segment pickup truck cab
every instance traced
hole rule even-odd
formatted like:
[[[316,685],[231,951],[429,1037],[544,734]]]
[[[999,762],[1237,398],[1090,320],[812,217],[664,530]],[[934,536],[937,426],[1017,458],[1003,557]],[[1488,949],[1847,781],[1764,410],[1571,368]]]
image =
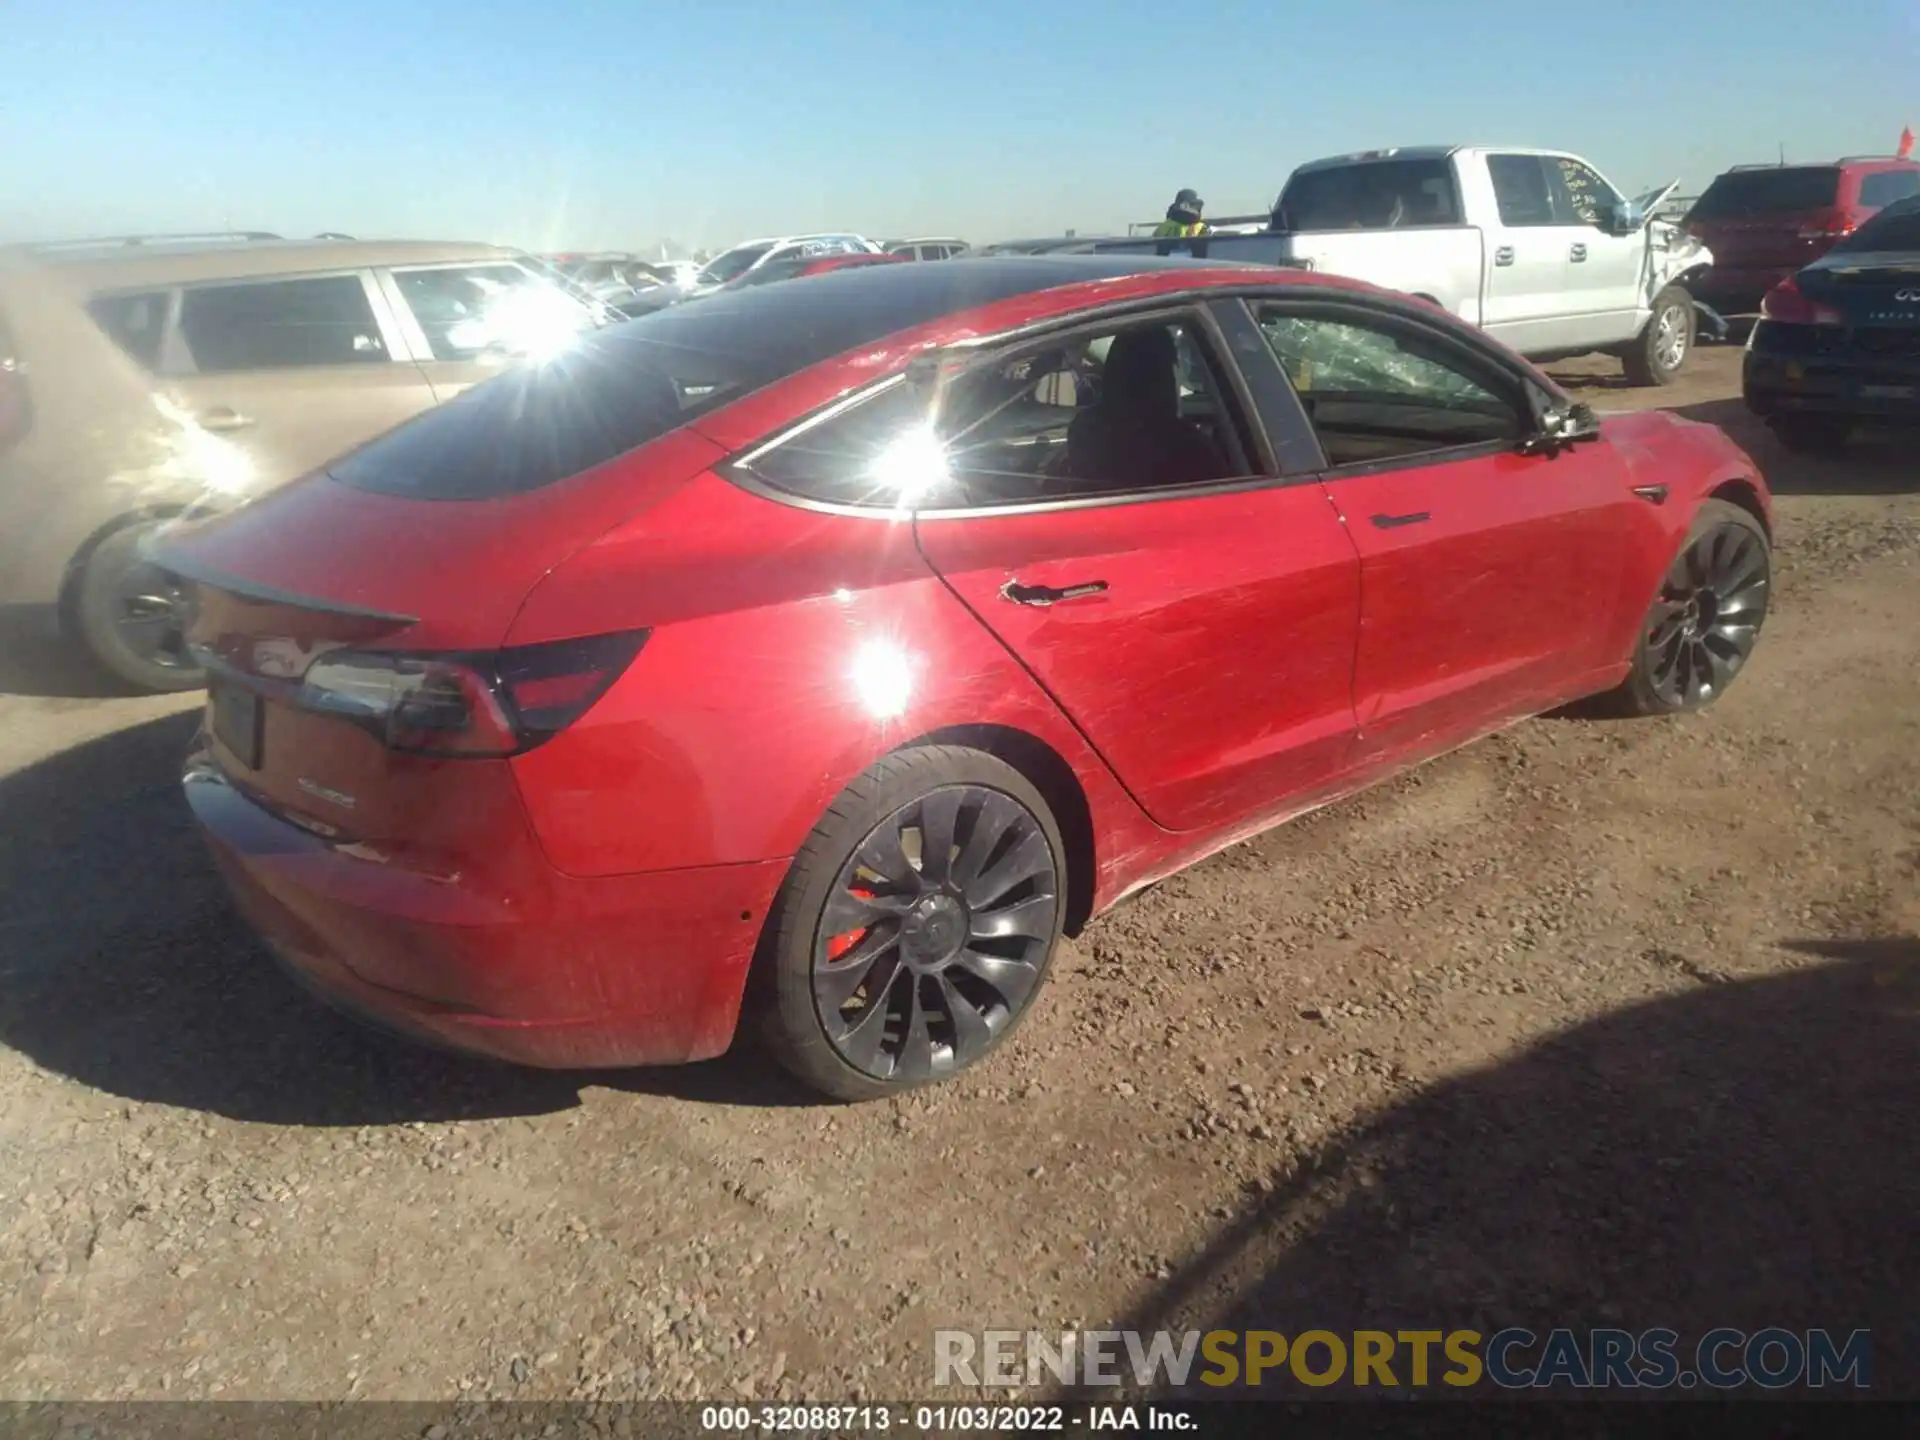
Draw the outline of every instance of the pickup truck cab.
[[[1428,147],[1387,149],[1318,160],[1296,168],[1278,199],[1268,231],[1253,235],[1216,235],[1192,250],[1223,261],[1290,264],[1356,278],[1428,299],[1536,361],[1601,351],[1619,355],[1636,384],[1666,384],[1683,368],[1696,336],[1697,308],[1681,282],[1712,263],[1704,247],[1676,227],[1649,217],[1673,186],[1630,203],[1593,165],[1565,152],[1516,148]],[[1156,248],[1152,239],[1102,242],[1099,249]]]

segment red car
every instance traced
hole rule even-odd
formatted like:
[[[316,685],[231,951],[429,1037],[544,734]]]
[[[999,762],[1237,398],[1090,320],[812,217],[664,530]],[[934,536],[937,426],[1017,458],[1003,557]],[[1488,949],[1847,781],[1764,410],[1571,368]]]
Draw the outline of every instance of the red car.
[[[1896,157],[1856,156],[1824,164],[1740,165],[1714,179],[1689,211],[1684,227],[1707,246],[1714,259],[1709,271],[1689,286],[1700,300],[1726,315],[1756,311],[1766,293],[1824,254],[1885,206],[1920,193],[1920,163]]]
[[[1644,715],[1714,700],[1747,659],[1767,609],[1769,494],[1752,461],[1717,429],[1656,411],[1598,421],[1531,366],[1429,305],[1329,276],[1086,254],[871,267],[702,300],[588,335],[573,353],[515,368],[254,505],[173,533],[161,555],[198,596],[190,641],[212,672],[206,723],[184,789],[240,904],[290,968],[335,1002],[419,1037],[538,1066],[687,1062],[726,1051],[744,1012],[800,1078],[839,1098],[873,1097],[962,1070],[990,1052],[1034,1005],[1059,939],[1126,895],[1260,830],[1534,713],[1599,692]]]

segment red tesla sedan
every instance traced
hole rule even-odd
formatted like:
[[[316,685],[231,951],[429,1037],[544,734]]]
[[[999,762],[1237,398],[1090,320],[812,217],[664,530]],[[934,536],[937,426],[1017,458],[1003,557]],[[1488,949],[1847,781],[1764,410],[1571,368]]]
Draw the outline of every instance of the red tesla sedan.
[[[1124,256],[1057,256],[865,267],[666,309],[515,368],[262,501],[170,536],[164,556],[198,595],[191,640],[212,674],[206,722],[184,789],[241,906],[291,969],[334,1002],[419,1037],[528,1064],[567,1067],[691,1061],[727,1050],[744,1013],[798,1076],[836,1098],[868,1098],[959,1072],[995,1049],[1036,1001],[1059,939],[1126,895],[1242,838],[1519,719],[1599,692],[1644,715],[1714,700],[1747,660],[1768,607],[1770,500],[1755,464],[1717,429],[1656,411],[1598,421],[1522,360],[1424,303],[1329,277]]]

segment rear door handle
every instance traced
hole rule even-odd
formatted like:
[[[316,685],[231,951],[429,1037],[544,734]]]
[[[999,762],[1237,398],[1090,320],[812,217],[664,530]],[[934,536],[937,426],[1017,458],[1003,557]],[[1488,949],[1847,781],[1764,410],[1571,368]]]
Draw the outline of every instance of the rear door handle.
[[[1654,483],[1633,487],[1632,494],[1657,506],[1664,504],[1669,494],[1669,487],[1665,484]]]
[[[1422,511],[1396,515],[1386,514],[1375,514],[1371,516],[1371,522],[1376,528],[1388,529],[1423,523],[1431,519],[1430,512]]]
[[[1504,267],[1513,265],[1515,261],[1515,252],[1512,246],[1502,246],[1495,250],[1493,259],[1496,266]]]
[[[1570,252],[1570,261],[1577,263],[1585,262],[1587,258],[1587,247],[1582,243],[1577,243],[1572,245]]]
[[[200,413],[199,421],[201,428],[211,432],[233,431],[250,427],[255,423],[252,418],[229,407],[217,407]]]
[[[1016,579],[1007,582],[1000,591],[1001,597],[1014,603],[1034,607],[1044,607],[1105,592],[1109,588],[1105,580],[1095,580],[1062,587],[1024,585]]]

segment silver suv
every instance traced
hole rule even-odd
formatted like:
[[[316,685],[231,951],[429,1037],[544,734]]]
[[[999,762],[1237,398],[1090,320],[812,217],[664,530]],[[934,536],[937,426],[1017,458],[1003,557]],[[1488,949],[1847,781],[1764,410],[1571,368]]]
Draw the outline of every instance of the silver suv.
[[[564,347],[576,334],[616,317],[542,263],[513,250],[483,245],[242,236],[153,238],[0,248],[0,615],[51,623],[123,683],[151,691],[197,688],[204,678],[184,649],[180,592],[142,556],[145,533],[173,516],[230,506],[300,476],[527,355]]]

